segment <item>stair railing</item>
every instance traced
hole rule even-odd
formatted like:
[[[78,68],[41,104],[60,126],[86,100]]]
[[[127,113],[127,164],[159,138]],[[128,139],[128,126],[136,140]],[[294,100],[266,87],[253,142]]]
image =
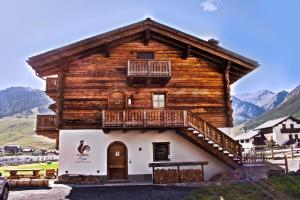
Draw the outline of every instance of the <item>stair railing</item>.
[[[236,141],[212,125],[208,122],[196,115],[190,111],[187,111],[187,125],[193,128],[199,132],[204,135],[204,139],[210,140],[221,147],[225,150],[237,157],[240,158],[242,157],[242,146]]]

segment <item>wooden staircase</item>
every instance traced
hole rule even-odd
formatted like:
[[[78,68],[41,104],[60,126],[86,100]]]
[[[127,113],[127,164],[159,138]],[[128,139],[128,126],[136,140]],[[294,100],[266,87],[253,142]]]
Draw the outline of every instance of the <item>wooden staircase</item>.
[[[240,144],[212,125],[206,121],[189,111],[186,111],[186,125],[188,126],[180,129],[177,129],[177,133],[185,138],[197,146],[201,147],[203,149],[207,152],[211,154],[215,157],[224,162],[233,168],[237,169],[242,167],[242,148]]]

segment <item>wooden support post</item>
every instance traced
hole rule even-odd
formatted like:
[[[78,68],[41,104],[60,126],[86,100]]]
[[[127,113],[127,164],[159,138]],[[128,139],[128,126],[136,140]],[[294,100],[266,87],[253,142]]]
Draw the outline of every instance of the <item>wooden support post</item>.
[[[177,165],[177,182],[180,183],[180,167],[181,166]]]
[[[154,165],[152,168],[152,181],[154,185],[155,183],[154,174],[155,172]]]
[[[202,177],[202,181],[204,181],[204,165],[201,165]]]
[[[147,46],[150,40],[151,34],[151,33],[150,29],[146,29],[145,33],[144,44],[146,46]]]
[[[291,147],[291,158],[294,159],[293,147]]]
[[[225,106],[227,114],[227,126],[232,128],[233,124],[232,112],[233,113],[231,102],[230,89],[230,74],[229,76],[231,65],[231,61],[228,61],[224,73],[224,86],[225,96],[224,94],[225,102]]]
[[[285,171],[287,174],[289,170],[288,167],[288,162],[287,157],[288,156],[284,155],[285,167]]]
[[[60,129],[62,128],[64,123],[63,124],[63,119],[64,101],[64,83],[65,75],[64,68],[61,68],[58,74],[57,91],[58,95],[57,102],[57,125],[58,129]]]

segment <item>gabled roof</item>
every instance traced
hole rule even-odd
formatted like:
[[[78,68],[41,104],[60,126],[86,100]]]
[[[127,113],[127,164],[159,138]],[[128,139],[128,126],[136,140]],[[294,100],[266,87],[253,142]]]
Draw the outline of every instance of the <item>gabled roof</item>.
[[[251,130],[251,131],[244,133],[241,134],[235,137],[234,140],[241,140],[250,139],[254,137],[259,134],[259,131],[255,130]]]
[[[299,124],[300,120],[297,119],[291,116],[284,116],[286,117],[277,118],[266,122],[253,129],[254,130],[258,130],[262,129],[269,128],[276,126],[281,123],[287,120],[288,119],[292,119],[293,121],[297,121]]]
[[[231,64],[230,73],[230,78],[231,84],[254,69],[259,66],[258,62],[228,50],[217,45],[180,31],[147,18],[139,22],[117,29],[77,42],[31,57],[27,61],[29,65],[33,68],[40,77],[52,75],[57,73],[58,69],[63,66],[64,63],[83,57],[90,55],[93,53],[104,51],[123,42],[130,41],[140,38],[154,39],[174,46],[180,49],[185,50],[190,49],[192,54],[208,59],[223,65],[225,69],[229,60]]]

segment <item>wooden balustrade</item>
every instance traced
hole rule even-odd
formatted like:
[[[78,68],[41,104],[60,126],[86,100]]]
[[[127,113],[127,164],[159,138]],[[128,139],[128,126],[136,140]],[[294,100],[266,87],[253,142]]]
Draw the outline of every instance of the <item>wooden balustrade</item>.
[[[48,77],[46,80],[46,90],[47,92],[52,91],[56,91],[58,86],[58,78],[54,77]]]
[[[128,61],[128,65],[127,76],[130,77],[171,77],[171,66],[170,61],[147,60],[146,60],[130,60]]]
[[[203,134],[205,139],[208,139],[212,141],[216,144],[223,148],[230,153],[238,157],[241,157],[242,149],[241,145],[237,142],[215,127],[209,123],[192,113],[193,112],[188,111],[187,114],[187,122],[188,126],[190,126],[194,128],[198,131]]]
[[[103,128],[115,127],[116,128],[121,127],[128,128],[132,127],[143,128],[165,128],[184,127],[185,117],[185,110],[173,110],[151,109],[132,109],[128,110],[102,110],[102,122]]]
[[[36,131],[51,131],[56,130],[56,116],[54,115],[37,115]]]

